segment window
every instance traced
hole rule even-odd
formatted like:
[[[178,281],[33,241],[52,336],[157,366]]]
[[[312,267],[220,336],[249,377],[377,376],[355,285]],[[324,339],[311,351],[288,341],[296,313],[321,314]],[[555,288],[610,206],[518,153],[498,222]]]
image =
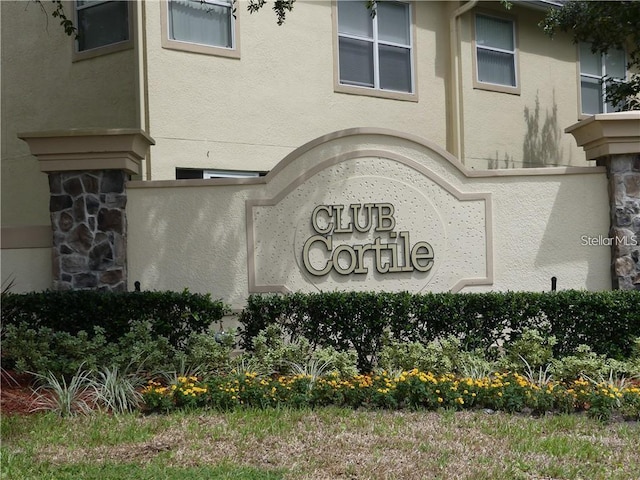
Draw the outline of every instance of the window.
[[[169,0],[162,10],[163,16],[163,47],[200,53],[204,53],[238,57],[236,39],[236,21],[232,0]]]
[[[411,4],[403,2],[377,2],[376,13],[373,17],[365,1],[337,1],[338,41],[338,60],[339,84],[352,87],[358,87],[383,91],[410,93],[414,92],[413,66]]]
[[[124,1],[111,1],[79,0],[75,3],[76,9],[76,23],[78,31],[76,46],[77,53],[87,52],[114,46],[116,47],[99,53],[106,53],[131,47],[130,14],[130,2]]]
[[[214,170],[191,168],[176,168],[176,179],[201,179],[224,178],[254,178],[266,175],[267,172],[230,170]]]
[[[476,80],[475,87],[480,88],[486,88],[515,93],[518,86],[516,50],[515,23],[511,20],[478,14],[475,17],[475,48]],[[491,86],[497,86],[502,88],[491,88]]]
[[[606,93],[606,85],[604,81],[605,76],[613,81],[622,80],[626,77],[626,64],[625,51],[612,49],[607,54],[593,53],[589,44],[585,43],[579,44],[580,66],[580,82],[581,104],[581,112],[588,115],[612,112],[616,110],[615,106],[605,101]]]

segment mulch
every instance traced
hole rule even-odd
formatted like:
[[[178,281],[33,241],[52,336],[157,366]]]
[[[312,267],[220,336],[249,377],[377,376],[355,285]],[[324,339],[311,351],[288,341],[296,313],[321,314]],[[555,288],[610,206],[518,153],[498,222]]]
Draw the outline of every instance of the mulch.
[[[20,374],[15,372],[2,369],[0,375],[0,413],[3,415],[27,415],[32,413],[33,390],[34,380],[33,376],[28,374]]]

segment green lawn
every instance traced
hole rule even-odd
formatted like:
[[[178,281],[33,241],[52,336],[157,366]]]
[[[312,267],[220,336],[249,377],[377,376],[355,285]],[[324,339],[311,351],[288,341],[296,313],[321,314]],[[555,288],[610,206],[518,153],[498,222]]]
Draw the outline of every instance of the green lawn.
[[[478,411],[402,412],[327,408],[315,410],[239,410],[227,413],[209,412],[180,413],[145,417],[140,415],[75,417],[62,419],[50,414],[2,417],[1,479],[100,479],[235,479],[239,480],[304,479],[540,479],[640,479],[640,424],[636,422],[615,422],[604,424],[581,415],[557,415],[540,418]]]

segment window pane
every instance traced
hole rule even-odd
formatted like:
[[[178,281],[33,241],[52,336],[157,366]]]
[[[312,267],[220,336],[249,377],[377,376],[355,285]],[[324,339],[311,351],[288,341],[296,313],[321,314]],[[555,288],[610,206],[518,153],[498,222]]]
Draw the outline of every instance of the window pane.
[[[356,40],[345,38],[339,38],[339,59],[340,79],[341,83],[370,87],[374,87],[373,62],[373,43],[365,41]]]
[[[514,51],[513,26],[511,21],[477,15],[476,18],[476,41],[478,45]]]
[[[77,4],[78,7],[88,6],[92,6],[92,4],[105,3],[105,0],[77,0],[76,4]]]
[[[617,106],[612,104],[611,102],[606,102],[605,106],[606,110],[602,113],[611,113],[619,111],[621,111],[622,106],[619,108],[617,108]]]
[[[397,43],[405,45],[410,45],[410,26],[409,5],[402,3],[395,3],[379,2],[377,6],[378,29],[379,39],[382,41]]]
[[[621,79],[626,77],[626,67],[625,56],[624,51],[620,50],[615,50],[611,49],[605,57],[605,62],[606,74],[612,77]]]
[[[108,2],[78,10],[78,27],[79,31],[78,46],[79,51],[83,51],[128,40],[129,39],[128,16],[128,6],[126,1],[119,1],[117,2]]]
[[[581,77],[581,91],[582,113],[587,114],[592,114],[603,113],[603,105],[601,85],[599,80],[596,79]]]
[[[410,50],[405,48],[380,45],[379,51],[380,81],[380,85],[381,89],[408,92],[412,92],[411,83],[411,65]]]
[[[339,33],[361,36],[368,38],[373,38],[373,24],[370,10],[366,8],[366,2],[362,1],[338,1],[338,27]]]
[[[169,34],[171,39],[187,42],[221,47],[232,48],[232,19],[230,7],[202,3],[198,0],[193,1],[183,0],[169,2]]]
[[[510,54],[480,49],[477,50],[478,81],[488,83],[511,86],[516,86],[514,56]]]
[[[584,74],[602,76],[601,55],[592,53],[590,45],[586,43],[580,43],[580,72]]]
[[[614,104],[610,102],[606,102],[604,108],[604,113],[608,113],[620,111],[625,107],[624,102]],[[620,82],[612,81],[607,81],[606,85],[603,88],[605,94],[611,86]]]

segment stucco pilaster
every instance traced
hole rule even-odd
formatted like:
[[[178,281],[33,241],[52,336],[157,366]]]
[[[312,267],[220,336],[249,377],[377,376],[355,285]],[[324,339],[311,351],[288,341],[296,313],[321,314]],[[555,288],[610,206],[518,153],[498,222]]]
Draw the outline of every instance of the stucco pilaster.
[[[609,198],[611,253],[611,266],[612,284],[614,288],[628,290],[635,289],[640,290],[640,112],[624,112],[609,114],[595,115],[566,129],[566,132],[573,134],[579,146],[583,146],[588,160],[593,160],[607,168]]]

